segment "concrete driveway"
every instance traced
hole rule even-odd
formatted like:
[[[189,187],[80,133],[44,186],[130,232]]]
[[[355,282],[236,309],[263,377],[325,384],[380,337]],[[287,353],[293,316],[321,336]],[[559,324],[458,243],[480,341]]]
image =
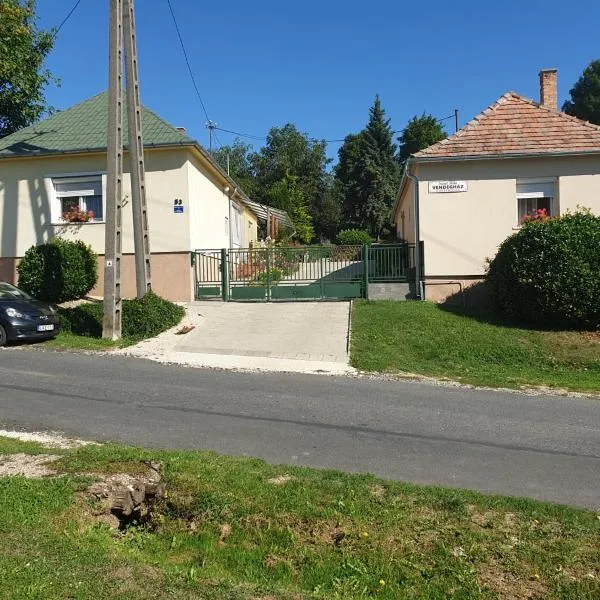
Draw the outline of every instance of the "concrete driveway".
[[[153,359],[160,362],[184,364],[189,366],[297,372],[342,374],[354,371],[348,364],[348,338],[350,315],[350,302],[244,303],[207,301],[190,303],[187,308],[187,316],[182,325],[189,324],[195,326],[189,333],[182,335],[175,334],[180,327],[120,352],[125,354]]]

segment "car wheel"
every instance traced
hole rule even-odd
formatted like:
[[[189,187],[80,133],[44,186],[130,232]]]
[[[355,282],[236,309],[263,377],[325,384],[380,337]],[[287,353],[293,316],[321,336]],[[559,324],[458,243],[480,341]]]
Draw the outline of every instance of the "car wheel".
[[[6,331],[2,325],[0,325],[0,347],[5,346],[7,341],[7,336]]]

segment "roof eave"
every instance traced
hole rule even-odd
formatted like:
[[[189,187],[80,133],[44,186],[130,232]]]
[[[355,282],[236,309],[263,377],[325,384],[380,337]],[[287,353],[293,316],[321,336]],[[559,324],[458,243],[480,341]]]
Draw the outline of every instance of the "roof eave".
[[[239,186],[223,169],[215,160],[209,152],[195,141],[192,145],[194,148],[217,173],[222,177],[223,181],[228,183],[233,191],[233,197],[237,197],[245,206],[250,211],[256,216],[258,220],[265,220],[256,210],[252,205],[256,205],[262,207],[266,213],[267,206],[249,198],[245,192]],[[292,226],[293,224],[287,212],[280,209],[275,209],[268,207],[276,218],[285,225]]]
[[[600,148],[588,151],[570,151],[548,152],[534,152],[512,153],[478,154],[468,155],[434,156],[424,156],[412,155],[412,161],[416,163],[445,162],[450,161],[492,160],[503,159],[540,158],[588,156],[600,155]]]
[[[42,150],[38,152],[17,153],[13,154],[0,153],[0,160],[11,159],[22,159],[54,156],[106,153],[108,149],[104,146],[100,147],[80,148],[79,149],[61,150],[56,149]],[[162,143],[144,143],[144,150],[153,149],[163,149],[189,147],[196,145],[195,141],[191,140],[189,141]],[[128,152],[127,146],[123,151]]]

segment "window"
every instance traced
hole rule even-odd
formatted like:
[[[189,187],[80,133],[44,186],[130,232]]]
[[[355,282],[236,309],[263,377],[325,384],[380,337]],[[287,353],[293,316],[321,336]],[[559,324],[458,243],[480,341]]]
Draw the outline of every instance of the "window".
[[[104,220],[104,200],[102,174],[92,176],[53,178],[52,183],[54,188],[55,202],[54,211],[54,222],[96,222]]]
[[[549,216],[554,216],[558,213],[555,195],[555,185],[554,181],[547,181],[517,182],[517,201],[518,223],[520,226],[526,218],[534,217],[539,211],[543,211]]]
[[[232,236],[231,242],[234,247],[240,247],[242,242],[242,214],[237,206],[233,205],[231,226],[232,228]]]

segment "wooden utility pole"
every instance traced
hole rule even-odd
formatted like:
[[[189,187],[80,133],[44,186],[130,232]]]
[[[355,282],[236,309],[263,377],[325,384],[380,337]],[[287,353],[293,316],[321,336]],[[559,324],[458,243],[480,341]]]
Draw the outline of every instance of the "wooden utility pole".
[[[122,64],[123,60],[122,31],[122,0],[110,0],[109,67],[109,90],[107,152],[107,188],[105,234],[104,297],[103,338],[114,340],[121,338],[121,320],[122,314],[120,277],[121,273],[122,239],[121,233],[122,217],[123,138],[122,123]]]
[[[142,131],[142,117],[139,88],[137,48],[135,28],[134,0],[123,0],[123,34],[125,50],[126,90],[128,125],[129,151],[132,199],[137,298],[142,298],[151,288],[151,275],[149,235],[146,196],[144,155]]]
[[[107,142],[107,184],[105,246],[103,338],[115,340],[121,337],[122,302],[121,295],[122,220],[123,144],[123,58],[126,62],[127,118],[128,124],[135,255],[137,294],[139,298],[151,289],[150,253],[147,208],[146,204],[141,109],[139,89],[137,54],[133,0],[110,0],[109,35],[109,96]]]

